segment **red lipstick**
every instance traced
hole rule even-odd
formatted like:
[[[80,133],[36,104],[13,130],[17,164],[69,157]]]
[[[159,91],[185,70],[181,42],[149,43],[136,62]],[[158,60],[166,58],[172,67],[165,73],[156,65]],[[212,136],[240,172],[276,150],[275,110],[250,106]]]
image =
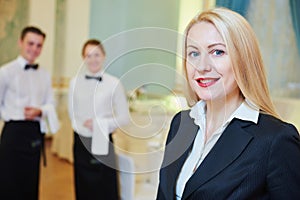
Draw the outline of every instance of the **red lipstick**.
[[[200,87],[204,87],[205,88],[210,86],[216,83],[219,79],[211,78],[200,78],[196,79],[197,82]]]

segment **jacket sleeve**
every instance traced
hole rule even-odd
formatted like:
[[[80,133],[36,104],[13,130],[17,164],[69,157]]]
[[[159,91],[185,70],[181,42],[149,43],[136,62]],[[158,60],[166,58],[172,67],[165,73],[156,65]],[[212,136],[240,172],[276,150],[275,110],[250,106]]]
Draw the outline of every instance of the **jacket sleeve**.
[[[286,199],[293,200],[300,199],[300,143],[299,134],[294,126],[289,124],[285,124],[278,135],[273,141],[271,145],[270,150],[268,161],[267,188],[269,192],[271,199]]]

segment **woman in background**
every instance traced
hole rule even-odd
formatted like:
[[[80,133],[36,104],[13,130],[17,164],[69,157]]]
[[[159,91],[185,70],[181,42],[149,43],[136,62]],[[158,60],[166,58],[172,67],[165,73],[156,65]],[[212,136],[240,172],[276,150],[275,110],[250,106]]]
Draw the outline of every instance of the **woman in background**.
[[[294,126],[285,122],[281,121],[273,106],[269,93],[263,63],[257,41],[254,32],[246,20],[238,14],[225,8],[217,8],[203,12],[192,20],[186,29],[183,65],[188,82],[189,100],[192,106],[190,110],[180,112],[173,118],[167,140],[163,164],[160,173],[160,180],[157,199],[161,200],[168,199],[192,199],[196,200],[203,199],[207,200],[214,199],[286,199],[293,200],[300,199],[300,145],[299,134]]]
[[[74,131],[74,160],[75,182],[76,200],[101,199],[111,199],[109,200],[119,199],[118,194],[118,186],[117,181],[115,155],[111,135],[118,127],[126,124],[129,120],[129,111],[126,96],[123,87],[117,78],[106,73],[102,68],[105,57],[105,51],[100,41],[93,39],[87,41],[83,46],[82,52],[82,56],[84,60],[84,69],[79,72],[77,76],[73,78],[70,84],[69,97],[69,113]]]

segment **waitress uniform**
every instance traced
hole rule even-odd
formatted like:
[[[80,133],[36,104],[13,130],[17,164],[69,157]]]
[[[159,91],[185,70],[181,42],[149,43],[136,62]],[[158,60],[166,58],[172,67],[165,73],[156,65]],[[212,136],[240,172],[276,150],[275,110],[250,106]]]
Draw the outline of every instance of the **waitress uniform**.
[[[129,122],[129,111],[126,96],[123,87],[117,78],[101,71],[93,75],[87,71],[78,75],[71,80],[69,92],[69,113],[74,131],[74,163],[75,191],[77,200],[100,199],[111,199],[109,200],[119,199],[118,188],[117,175],[116,171],[117,167],[113,143],[111,133],[117,128]],[[82,124],[89,119],[93,119],[93,131],[87,128]]]

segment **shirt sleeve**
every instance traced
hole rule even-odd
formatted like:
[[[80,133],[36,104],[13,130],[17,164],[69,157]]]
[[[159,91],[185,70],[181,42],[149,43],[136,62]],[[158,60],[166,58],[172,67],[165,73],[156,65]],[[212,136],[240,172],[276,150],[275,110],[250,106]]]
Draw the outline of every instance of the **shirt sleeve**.
[[[108,126],[108,131],[111,133],[115,131],[119,127],[127,125],[129,122],[130,117],[129,112],[129,108],[126,96],[125,91],[121,83],[119,82],[116,87],[113,94],[112,99],[113,104],[112,105],[113,113],[111,117],[106,117],[105,120]],[[95,120],[100,121],[104,119],[98,118]]]
[[[50,77],[48,75],[47,82],[47,90],[45,96],[44,103],[41,107],[42,113],[41,126],[45,125],[47,126],[46,130],[50,130],[51,133],[55,133],[58,131],[59,127],[59,122],[55,108],[55,103],[53,91]]]
[[[8,74],[7,67],[6,69],[3,65],[1,68],[0,66],[0,119],[4,120],[3,119],[3,110],[5,98],[5,94],[8,87],[8,78],[6,77],[10,76]]]
[[[2,112],[4,101],[4,97],[6,88],[6,84],[5,71],[3,68],[4,67],[0,68],[0,119],[2,119]]]
[[[68,112],[69,116],[72,126],[73,129],[78,132],[81,132],[84,128],[82,124],[84,124],[78,118],[78,117],[76,118],[74,111],[75,110],[74,105],[75,107],[74,100],[75,79],[72,79],[70,82],[68,94]]]
[[[73,108],[73,100],[74,84],[74,80],[73,78],[70,82],[69,86],[68,95],[68,111],[69,117],[72,123],[74,121]]]

